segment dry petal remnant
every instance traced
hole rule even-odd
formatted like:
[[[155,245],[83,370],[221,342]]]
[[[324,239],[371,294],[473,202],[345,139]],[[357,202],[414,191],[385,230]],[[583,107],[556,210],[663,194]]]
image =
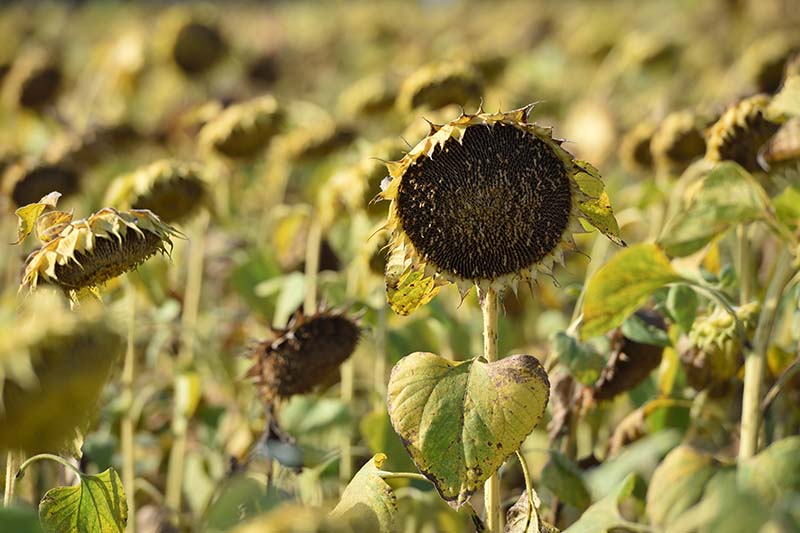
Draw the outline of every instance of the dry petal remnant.
[[[295,315],[290,322],[286,330],[277,332],[276,338],[259,343],[250,356],[256,361],[248,375],[254,379],[261,392],[262,398],[267,404],[277,398],[287,398],[295,394],[309,393],[316,386],[328,382],[336,373],[340,365],[353,353],[360,337],[360,329],[356,322],[342,314],[330,311],[321,311],[311,316]]]
[[[537,272],[552,273],[553,262],[562,262],[565,247],[573,245],[572,233],[584,231],[577,218],[584,218],[620,244],[618,228],[599,177],[591,166],[574,160],[552,136],[550,130],[525,122],[530,107],[507,113],[464,115],[444,126],[434,125],[430,134],[398,162],[388,164],[392,180],[379,197],[392,200],[387,228],[392,232],[391,245],[394,251],[402,250],[408,260],[458,284],[463,294],[472,284],[502,286],[535,279]],[[605,221],[601,224],[595,215],[601,211]]]
[[[171,238],[180,234],[148,210],[134,210],[123,212],[110,208],[105,208],[85,219],[67,223],[55,237],[45,243],[29,257],[23,277],[23,285],[35,289],[40,281],[57,285],[74,298],[81,289],[92,289],[109,280],[135,268],[157,252],[167,253],[167,246],[172,246]]]

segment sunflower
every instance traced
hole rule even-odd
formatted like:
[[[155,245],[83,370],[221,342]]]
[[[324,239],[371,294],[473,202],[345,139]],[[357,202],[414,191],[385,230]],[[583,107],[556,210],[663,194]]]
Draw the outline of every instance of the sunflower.
[[[21,222],[20,243],[35,227],[42,246],[28,257],[23,275],[22,286],[34,291],[40,282],[57,285],[75,302],[81,290],[96,292],[97,286],[135,268],[157,252],[167,253],[167,247],[172,245],[171,237],[181,235],[178,231],[163,222],[149,210],[118,211],[112,208],[104,208],[85,219],[74,221],[72,213],[57,211],[42,212],[47,208],[55,206],[55,200],[47,201],[47,196],[42,202],[16,210]]]
[[[759,170],[758,153],[761,148],[779,129],[780,125],[767,119],[765,113],[771,100],[768,96],[761,94],[743,100],[730,107],[708,131],[708,146],[706,158],[715,162],[726,160],[735,161],[751,172]]]
[[[477,102],[483,91],[483,81],[479,72],[473,67],[464,63],[445,63],[427,65],[412,73],[402,84],[397,97],[397,105],[400,110],[406,112],[423,107],[434,110],[444,107],[450,104],[465,105],[471,102]]]
[[[111,185],[106,196],[106,203],[123,208],[148,209],[157,215],[163,221],[167,223],[181,222],[187,220],[209,201],[207,185],[200,167],[195,164],[174,160],[160,160],[145,166],[130,174],[125,175],[115,180]]]
[[[28,454],[65,451],[71,446],[76,436],[88,427],[97,408],[100,394],[111,373],[111,369],[123,346],[122,338],[108,322],[100,305],[85,305],[78,313],[72,312],[52,293],[40,292],[16,306],[9,295],[0,302],[0,449],[20,449]]]
[[[402,255],[412,269],[424,270],[425,275],[456,283],[463,297],[474,283],[483,288],[501,289],[509,285],[515,288],[520,280],[530,283],[540,273],[551,275],[554,262],[563,263],[565,248],[574,246],[573,233],[585,231],[578,219],[583,219],[623,246],[603,183],[592,165],[576,160],[561,147],[561,141],[553,138],[551,130],[526,121],[532,105],[512,112],[491,114],[480,111],[473,115],[464,114],[445,125],[432,125],[430,134],[399,161],[388,164],[390,179],[378,197],[392,201],[386,229],[391,232],[390,245],[393,254]]]
[[[271,140],[279,131],[283,115],[274,97],[267,95],[229,106],[208,122],[199,133],[199,141],[202,146],[215,151],[229,158],[250,158],[256,156],[265,149]]]
[[[275,331],[275,337],[258,343],[249,356],[254,362],[247,376],[254,379],[263,400],[268,404],[279,398],[288,398],[296,394],[308,393],[318,386],[329,382],[337,376],[339,366],[353,354],[361,334],[361,330],[357,322],[343,313],[329,310],[321,310],[309,316],[298,312],[290,320],[286,329]]]

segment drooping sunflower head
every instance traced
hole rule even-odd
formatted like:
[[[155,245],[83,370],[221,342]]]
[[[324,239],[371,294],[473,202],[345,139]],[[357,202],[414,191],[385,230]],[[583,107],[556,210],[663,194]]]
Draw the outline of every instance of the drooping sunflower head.
[[[656,166],[679,175],[684,170],[695,160],[703,156],[706,150],[706,145],[702,132],[702,122],[696,114],[688,110],[684,110],[671,113],[665,117],[652,136],[650,147]]]
[[[71,212],[54,211],[44,212],[48,207],[54,207],[58,196],[53,200],[44,197],[41,202],[18,209],[17,213],[20,219],[20,242],[35,228],[42,246],[28,256],[21,285],[34,291],[40,282],[58,286],[74,301],[82,290],[96,292],[97,286],[133,269],[158,252],[167,253],[172,244],[171,238],[180,235],[178,231],[163,222],[149,210],[118,211],[112,208],[104,208],[85,219],[74,221]]]
[[[277,399],[310,392],[316,387],[331,382],[335,377],[339,367],[355,350],[361,334],[361,329],[357,322],[341,312],[321,310],[310,316],[298,313],[293,316],[286,329],[275,332],[275,336],[256,345],[250,355],[254,363],[247,375],[255,380],[263,401],[268,404]]]
[[[283,115],[274,97],[267,95],[244,102],[232,105],[223,110],[203,127],[199,134],[199,141],[201,145],[218,153],[230,158],[250,158],[256,156],[264,150],[272,139],[279,131]]]
[[[36,111],[54,103],[58,95],[62,82],[62,72],[53,55],[48,51],[36,48],[22,54],[11,67],[4,81],[4,98],[9,105]]]
[[[19,162],[8,167],[3,176],[2,188],[16,206],[20,207],[37,201],[51,191],[58,190],[66,197],[78,192],[80,188],[80,176],[75,167],[65,162],[48,163],[43,161],[30,161],[26,162]]]
[[[70,312],[54,293],[40,292],[18,304],[15,299],[0,297],[0,448],[22,450],[29,454],[66,451],[81,432],[87,429],[98,406],[99,397],[123,345],[121,336],[107,319],[100,305],[85,305],[77,312]]]
[[[758,153],[761,148],[780,127],[778,123],[773,122],[766,118],[765,113],[770,102],[770,98],[765,95],[757,95],[743,100],[729,108],[709,130],[708,135],[708,148],[706,154],[707,159],[716,162],[726,160],[731,160],[737,162],[749,171],[757,171],[760,167],[758,161]]]
[[[527,122],[528,107],[507,113],[463,115],[448,124],[432,126],[431,133],[399,161],[388,164],[391,179],[379,197],[391,201],[388,228],[393,257],[402,256],[412,269],[424,268],[425,274],[457,283],[463,295],[474,284],[498,288],[535,279],[540,271],[551,275],[554,262],[562,262],[565,248],[573,244],[572,233],[584,231],[578,219],[582,218],[620,244],[617,225],[601,180],[592,166],[576,160],[560,146],[561,141],[553,138],[550,130]]]
[[[408,112],[420,108],[435,110],[451,104],[455,104],[463,106],[478,100],[483,91],[483,81],[477,69],[465,63],[447,63],[426,65],[413,73],[402,83],[397,99],[397,106],[401,111]]]
[[[147,209],[156,214],[163,222],[170,223],[183,222],[199,211],[209,200],[207,185],[199,165],[175,160],[161,160],[147,165],[132,173],[122,176],[113,182],[106,196],[106,203],[121,208]]]

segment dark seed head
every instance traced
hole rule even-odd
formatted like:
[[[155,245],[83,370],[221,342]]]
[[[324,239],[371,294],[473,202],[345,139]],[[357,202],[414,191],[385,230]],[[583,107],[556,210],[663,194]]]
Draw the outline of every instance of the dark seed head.
[[[572,209],[572,193],[571,182],[564,164],[550,146],[533,134],[510,125],[498,123],[491,125],[474,125],[467,128],[461,141],[451,138],[435,149],[431,157],[419,157],[406,170],[398,190],[397,213],[402,227],[419,254],[442,270],[462,279],[494,279],[530,268],[556,249],[568,228]]]

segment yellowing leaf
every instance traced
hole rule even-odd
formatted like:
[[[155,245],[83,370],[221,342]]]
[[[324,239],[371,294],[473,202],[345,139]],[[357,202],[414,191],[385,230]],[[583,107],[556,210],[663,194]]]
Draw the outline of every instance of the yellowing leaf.
[[[15,213],[18,217],[18,240],[12,244],[20,244],[33,230],[37,220],[47,207],[55,208],[58,200],[61,196],[61,193],[55,192],[51,192],[36,203],[26,205],[17,209]]]
[[[340,501],[331,513],[331,518],[338,519],[348,522],[352,526],[354,531],[365,531],[385,533],[393,531],[397,507],[396,498],[391,488],[380,476],[380,469],[386,459],[386,454],[378,453],[361,468],[344,490]]]
[[[653,244],[639,244],[620,252],[601,268],[597,272],[588,282],[583,305],[583,320],[579,335],[584,339],[602,334],[619,325],[648,299],[653,291],[665,285],[682,279],[672,268],[666,256],[660,248]]]
[[[591,226],[596,228],[613,242],[621,246],[625,246],[624,242],[620,237],[619,227],[614,215],[610,200],[604,189],[604,184],[596,168],[587,162],[576,160],[576,164],[582,171],[575,174],[574,178],[579,188],[590,199],[579,203],[578,207],[582,214]]]
[[[52,211],[41,215],[35,220],[36,235],[43,244],[51,241],[58,236],[65,226],[72,222],[73,216],[73,212],[56,211]]]
[[[423,268],[407,264],[404,258],[403,246],[396,246],[387,262],[385,276],[387,301],[394,312],[402,316],[406,316],[428,303],[438,294],[440,287],[432,276],[425,277]]]
[[[72,487],[57,487],[49,490],[44,496],[39,506],[39,516],[45,530],[60,533],[124,533],[127,522],[128,511],[124,488],[115,470],[109,469],[95,476],[80,474],[80,484]]]
[[[763,219],[768,220],[772,215],[768,208],[768,198],[764,190],[745,169],[735,163],[727,161],[719,164],[700,182],[686,208],[679,210],[667,223],[658,240],[659,245],[671,256],[687,256],[699,250],[712,240],[736,224]]]
[[[419,470],[432,481],[442,497],[457,509],[503,464],[508,456],[514,453],[538,423],[545,410],[549,395],[549,383],[546,372],[536,358],[530,355],[515,355],[490,364],[479,358],[455,363],[431,353],[416,352],[400,360],[393,368],[388,386],[388,405],[392,424]]]

